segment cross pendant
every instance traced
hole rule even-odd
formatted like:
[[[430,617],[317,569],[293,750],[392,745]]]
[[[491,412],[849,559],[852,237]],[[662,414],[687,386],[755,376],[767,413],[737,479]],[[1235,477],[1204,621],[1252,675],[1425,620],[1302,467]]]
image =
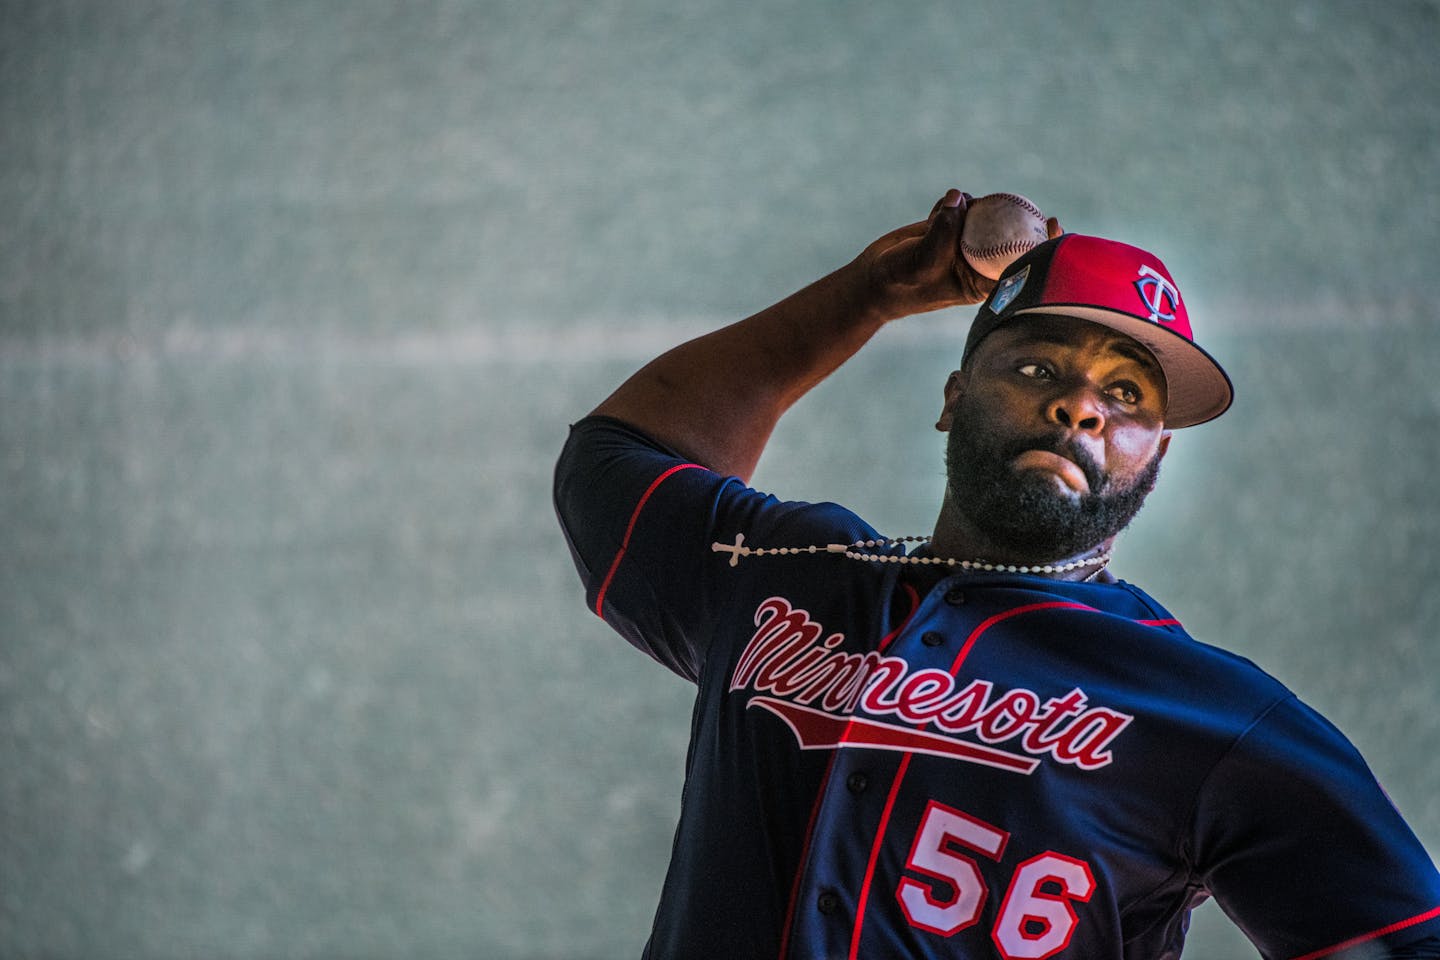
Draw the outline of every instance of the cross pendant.
[[[737,566],[741,556],[748,556],[752,553],[751,548],[743,547],[744,533],[737,533],[734,545],[728,545],[718,542],[712,543],[712,552],[724,552],[730,554],[729,565],[733,567]]]

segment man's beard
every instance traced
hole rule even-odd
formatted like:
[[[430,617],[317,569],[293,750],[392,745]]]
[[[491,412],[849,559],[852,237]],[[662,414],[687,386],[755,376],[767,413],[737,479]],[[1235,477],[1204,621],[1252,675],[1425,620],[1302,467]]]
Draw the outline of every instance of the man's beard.
[[[1075,556],[1120,533],[1135,516],[1158,478],[1161,455],[1159,450],[1131,484],[1118,488],[1082,448],[1064,442],[1057,434],[1021,438],[996,436],[957,413],[947,443],[946,460],[949,492],[955,507],[996,545],[1030,562],[1045,562]],[[1054,478],[1033,470],[1014,471],[1009,464],[1019,453],[1034,449],[1046,450],[1069,458],[1085,473],[1090,489],[1077,497],[1058,490]]]

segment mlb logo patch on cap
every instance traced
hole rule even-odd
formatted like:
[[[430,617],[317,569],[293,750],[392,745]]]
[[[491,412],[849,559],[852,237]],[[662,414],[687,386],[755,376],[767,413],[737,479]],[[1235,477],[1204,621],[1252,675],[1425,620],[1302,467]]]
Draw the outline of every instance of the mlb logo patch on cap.
[[[1000,313],[1019,295],[1029,274],[1029,267],[1026,268],[999,281],[990,298],[989,307],[993,312]]]
[[[1195,343],[1187,309],[1175,281],[1159,258],[1137,247],[1105,239],[1067,233],[1038,245],[1009,266],[972,324],[964,352],[967,358],[979,341],[1012,318],[1028,314],[1070,316],[1107,326],[1140,342],[1154,355],[1166,378],[1168,397],[1165,426],[1178,428],[1202,423],[1221,415],[1233,401],[1233,385],[1217,361]]]

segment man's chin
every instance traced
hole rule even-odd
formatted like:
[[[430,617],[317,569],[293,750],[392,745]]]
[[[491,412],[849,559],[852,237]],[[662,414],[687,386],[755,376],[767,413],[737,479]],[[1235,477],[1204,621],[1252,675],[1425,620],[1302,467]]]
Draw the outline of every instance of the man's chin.
[[[1034,562],[1046,562],[1064,557],[1084,549],[1088,544],[1076,544],[1076,528],[1083,512],[1082,495],[1052,476],[1026,476],[1011,485],[1003,498],[957,499],[957,505],[989,540],[1010,555],[1024,557]]]
[[[998,549],[1039,564],[1073,556],[1113,538],[1129,524],[1157,479],[1161,459],[1158,452],[1129,488],[1117,490],[1099,476],[1095,484],[1074,482],[1064,465],[1031,463],[1023,469],[1016,469],[1015,460],[1025,454],[1011,454],[979,444],[957,424],[953,426],[947,443],[946,462],[949,493],[956,508]]]
[[[1078,509],[1088,490],[1077,489],[1072,480],[1057,472],[1041,469],[1022,469],[1016,471],[1016,486],[1028,488],[1028,500],[1051,500],[1059,504],[1069,504]]]

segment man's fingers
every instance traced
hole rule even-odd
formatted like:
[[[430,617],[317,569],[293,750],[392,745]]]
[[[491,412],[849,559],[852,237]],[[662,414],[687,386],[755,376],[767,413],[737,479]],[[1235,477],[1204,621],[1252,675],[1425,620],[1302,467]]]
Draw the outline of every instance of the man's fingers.
[[[981,302],[994,284],[971,269],[959,253],[959,239],[971,196],[957,189],[951,189],[935,204],[927,220],[901,227],[885,235],[865,249],[862,258],[874,289],[891,315],[897,317],[961,304]]]
[[[932,211],[927,230],[915,252],[916,272],[923,272],[942,266],[948,269],[957,255],[960,232],[969,197],[959,190],[951,189],[941,199]]]
[[[946,206],[966,206],[975,199],[969,194],[952,188],[939,200],[935,204],[930,212],[929,219],[933,219],[936,213]]]

